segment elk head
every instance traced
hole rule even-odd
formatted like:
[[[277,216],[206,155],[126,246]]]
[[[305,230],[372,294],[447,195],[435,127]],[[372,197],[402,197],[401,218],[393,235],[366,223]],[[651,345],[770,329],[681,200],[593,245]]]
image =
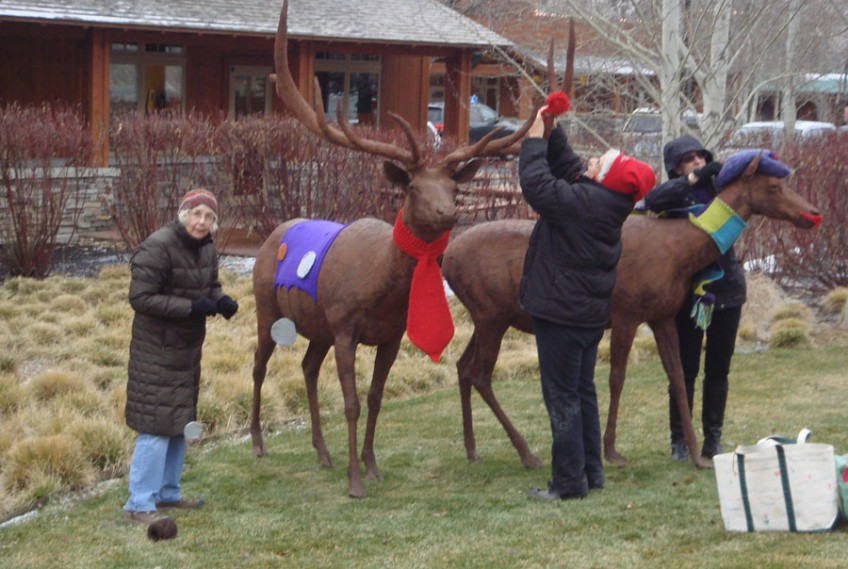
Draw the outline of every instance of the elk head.
[[[405,197],[403,212],[405,224],[422,240],[431,241],[447,230],[451,229],[457,220],[456,198],[459,183],[471,181],[482,163],[478,158],[514,154],[520,141],[531,127],[535,112],[518,131],[509,136],[494,140],[498,130],[492,131],[476,143],[460,147],[432,164],[427,163],[411,126],[405,119],[393,113],[388,113],[400,126],[409,142],[409,150],[393,144],[365,138],[351,128],[340,105],[337,110],[337,126],[328,123],[324,114],[319,82],[314,78],[315,101],[310,105],[299,92],[289,71],[287,45],[287,16],[288,0],[285,0],[281,12],[275,44],[274,56],[276,73],[271,76],[278,95],[294,116],[312,132],[336,145],[389,159],[384,164],[384,173],[388,180],[404,189]]]
[[[719,194],[722,200],[735,209],[744,220],[755,214],[762,215],[769,218],[788,221],[800,229],[809,229],[820,225],[822,217],[818,209],[786,184],[789,176],[781,177],[766,175],[756,175],[764,151],[760,151],[746,167],[736,184],[732,183]],[[731,189],[735,184],[739,189],[735,191]]]

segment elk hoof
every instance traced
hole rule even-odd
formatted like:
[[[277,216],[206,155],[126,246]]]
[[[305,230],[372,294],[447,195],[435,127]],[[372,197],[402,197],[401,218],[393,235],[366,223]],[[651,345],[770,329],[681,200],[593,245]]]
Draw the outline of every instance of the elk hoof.
[[[264,444],[260,443],[261,444],[254,444],[253,447],[253,451],[256,457],[260,458],[266,455],[265,454]]]
[[[522,465],[527,469],[539,469],[543,466],[543,462],[539,458],[534,455],[530,454],[521,458]]]
[[[469,462],[480,462],[482,458],[478,455],[476,451],[472,451],[467,453],[467,457]]]
[[[702,469],[712,469],[713,465],[712,460],[701,456],[693,456],[693,462],[697,468]]]
[[[361,484],[357,485],[351,485],[349,489],[348,496],[355,499],[361,499],[367,497]]]
[[[605,452],[605,457],[606,461],[612,465],[621,467],[627,465],[628,463],[627,459],[623,456],[614,450],[609,451]]]

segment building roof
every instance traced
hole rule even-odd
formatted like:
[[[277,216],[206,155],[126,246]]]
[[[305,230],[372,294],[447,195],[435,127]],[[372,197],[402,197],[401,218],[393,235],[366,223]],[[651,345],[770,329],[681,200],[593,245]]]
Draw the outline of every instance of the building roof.
[[[808,73],[795,78],[794,85],[795,92],[804,93],[841,94],[848,94],[848,74],[842,73],[826,73],[820,74],[812,73]],[[762,90],[773,91],[778,91],[784,88],[785,84],[781,82],[769,82],[764,86]]]
[[[510,46],[511,42],[498,34],[434,0],[289,0],[289,36],[298,39],[314,39],[393,44],[463,47]],[[0,0],[0,20],[10,20],[132,29],[167,29],[173,31],[266,36],[276,34],[282,0],[270,2],[266,0]]]
[[[579,55],[575,54],[574,67],[575,75],[587,75],[606,74],[627,76],[636,74],[654,76],[654,71],[646,67],[635,67],[633,62],[626,59],[592,55]],[[547,56],[534,51],[524,46],[514,45],[511,50],[521,57],[524,61],[538,69],[547,70]],[[554,66],[556,73],[561,74],[566,70],[566,57],[556,54],[554,60]]]

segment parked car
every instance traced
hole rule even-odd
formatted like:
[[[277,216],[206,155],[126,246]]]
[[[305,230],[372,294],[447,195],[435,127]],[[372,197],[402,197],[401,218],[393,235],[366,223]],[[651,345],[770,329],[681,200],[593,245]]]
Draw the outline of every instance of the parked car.
[[[515,118],[501,117],[493,108],[481,103],[472,103],[469,107],[470,122],[469,135],[469,141],[474,143],[496,128],[501,127],[501,131],[495,137],[499,138],[514,133],[522,126],[522,122]],[[437,130],[441,135],[444,127],[444,102],[435,102],[428,105],[428,120],[434,124]]]
[[[438,147],[442,142],[441,135],[432,121],[428,120],[427,123],[427,139],[434,147]]]
[[[732,133],[722,149],[722,154],[725,155],[748,148],[758,148],[779,149],[783,147],[785,126],[783,121],[759,121],[744,124]],[[795,142],[802,143],[830,133],[837,133],[834,123],[815,121],[800,120],[795,122]]]
[[[663,127],[662,114],[658,108],[637,108],[628,118],[622,129],[623,148],[632,155],[653,165],[662,162],[662,131]],[[692,111],[685,111],[681,118],[686,127],[697,136],[699,128],[698,115]]]

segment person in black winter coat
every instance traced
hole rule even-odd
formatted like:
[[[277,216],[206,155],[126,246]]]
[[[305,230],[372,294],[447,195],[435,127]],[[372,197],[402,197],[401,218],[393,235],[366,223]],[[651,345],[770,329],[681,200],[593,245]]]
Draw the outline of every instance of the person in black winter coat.
[[[728,391],[728,376],[743,304],[746,300],[746,282],[743,270],[732,247],[718,260],[724,275],[704,288],[714,299],[712,318],[706,332],[702,410],[702,421],[704,440],[701,454],[708,459],[721,452],[721,437]],[[697,139],[687,134],[669,142],[664,148],[664,164],[670,179],[651,191],[645,198],[645,204],[651,211],[662,212],[708,203],[718,195],[713,179],[721,170],[721,166]],[[691,295],[676,316],[676,320],[685,385],[690,413],[693,407],[695,380],[699,372],[702,348],[705,333],[690,316],[696,298]],[[688,456],[678,409],[669,390],[669,410],[672,456],[673,460],[686,460]]]
[[[125,417],[129,427],[138,432],[129,472],[129,498],[124,507],[128,519],[149,524],[159,518],[157,510],[161,508],[193,508],[202,504],[202,500],[186,500],[181,496],[180,483],[186,449],[184,430],[187,424],[196,420],[202,346],[205,338],[207,317],[219,314],[229,319],[238,311],[238,303],[223,293],[218,276],[218,260],[212,236],[218,226],[218,205],[214,195],[203,189],[189,191],[182,199],[177,219],[149,236],[132,255],[129,301],[134,311],[130,349]]]
[[[552,477],[546,490],[531,490],[529,497],[544,500],[581,498],[604,485],[600,424],[594,375],[598,344],[608,323],[617,265],[621,252],[621,227],[634,205],[655,183],[655,174],[648,165],[613,150],[590,161],[588,170],[571,148],[561,127],[551,129],[553,119],[543,107],[521,148],[519,162],[519,178],[524,198],[539,215],[530,238],[520,286],[520,305],[532,318],[537,347],[543,396],[549,416],[552,434]]]

